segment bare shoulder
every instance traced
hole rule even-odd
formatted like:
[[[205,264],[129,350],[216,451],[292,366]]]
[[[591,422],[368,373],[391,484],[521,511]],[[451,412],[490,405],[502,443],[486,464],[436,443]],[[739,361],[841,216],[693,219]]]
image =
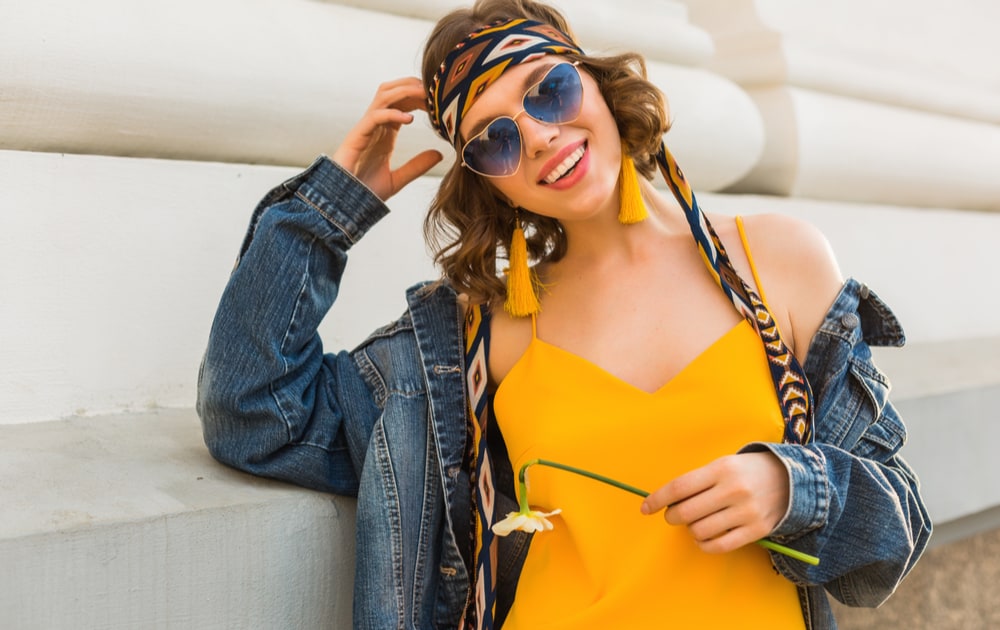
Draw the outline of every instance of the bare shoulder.
[[[800,359],[804,359],[810,341],[843,284],[843,277],[833,251],[825,235],[815,226],[800,218],[778,214],[760,214],[743,217],[746,237],[763,284],[773,308],[785,311],[791,326],[792,345]]]
[[[524,352],[530,343],[532,338],[531,318],[520,317],[516,318],[509,315],[498,301],[491,309],[491,320],[489,359],[489,374],[491,383],[494,387],[499,384]]]
[[[781,214],[759,214],[742,217],[748,240],[753,244],[755,257],[765,257],[770,260],[793,266],[804,276],[840,278],[840,271],[833,251],[825,235],[814,225],[800,218]]]

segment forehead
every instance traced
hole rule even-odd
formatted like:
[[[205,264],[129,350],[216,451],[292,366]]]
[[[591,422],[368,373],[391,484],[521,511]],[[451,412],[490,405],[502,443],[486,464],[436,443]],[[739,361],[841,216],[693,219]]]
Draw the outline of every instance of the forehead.
[[[566,60],[562,57],[555,55],[545,55],[537,59],[509,67],[498,77],[492,80],[475,99],[462,118],[459,131],[462,136],[468,137],[468,133],[497,116],[504,115],[512,115],[519,111],[521,102],[526,90],[539,81],[551,67]]]

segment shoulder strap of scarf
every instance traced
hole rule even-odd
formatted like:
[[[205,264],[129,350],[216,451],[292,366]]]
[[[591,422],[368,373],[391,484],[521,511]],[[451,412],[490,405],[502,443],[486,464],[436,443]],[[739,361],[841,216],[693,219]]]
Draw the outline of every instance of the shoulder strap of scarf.
[[[490,310],[482,304],[468,307],[465,324],[465,370],[468,405],[466,460],[469,465],[472,503],[471,508],[470,547],[473,551],[474,580],[458,630],[489,629],[493,627],[496,597],[496,539],[490,527],[494,521],[493,469],[487,446],[490,410],[487,373],[490,329]]]
[[[798,360],[781,339],[775,320],[759,296],[736,272],[720,239],[699,207],[692,189],[665,144],[661,144],[656,160],[665,179],[684,211],[693,236],[709,271],[736,308],[754,327],[762,341],[768,358],[770,371],[784,419],[783,442],[804,445],[811,439],[813,424],[812,392],[804,371]]]

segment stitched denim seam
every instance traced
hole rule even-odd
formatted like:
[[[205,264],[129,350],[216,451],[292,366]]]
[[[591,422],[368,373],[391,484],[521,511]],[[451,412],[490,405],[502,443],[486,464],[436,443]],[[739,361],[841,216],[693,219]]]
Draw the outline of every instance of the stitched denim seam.
[[[299,312],[308,288],[309,275],[308,262],[311,258],[314,245],[316,241],[315,237],[309,240],[305,258],[306,262],[305,268],[302,272],[300,284],[293,308],[279,346],[282,359],[282,377],[287,376],[289,372],[289,366],[285,356],[286,344],[289,340]],[[292,424],[289,418],[289,412],[285,410],[274,381],[269,386],[269,392],[276,405],[286,429],[287,440],[290,444],[296,441],[293,439]]]
[[[351,245],[356,244],[356,240],[345,227],[341,224],[331,215],[319,205],[315,203],[302,192],[297,190],[295,196],[317,212],[342,233]]]

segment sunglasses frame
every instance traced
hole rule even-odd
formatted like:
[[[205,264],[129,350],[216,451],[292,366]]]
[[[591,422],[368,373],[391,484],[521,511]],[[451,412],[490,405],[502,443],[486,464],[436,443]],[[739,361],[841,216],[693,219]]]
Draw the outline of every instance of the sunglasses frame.
[[[541,79],[527,88],[521,98],[521,110],[512,116],[504,115],[498,116],[490,120],[479,133],[463,143],[462,148],[459,154],[462,166],[479,175],[491,178],[508,177],[515,174],[519,171],[522,160],[523,144],[523,137],[516,119],[523,114],[542,124],[562,125],[574,122],[578,119],[582,110],[584,92],[582,79],[579,68],[581,61],[565,61],[552,65]],[[525,100],[530,92],[545,82],[554,70],[564,65],[571,66],[576,72],[580,85],[580,104],[575,116],[571,119],[556,123],[551,123],[540,120],[530,114],[524,106]],[[465,161],[465,152],[470,145],[488,131],[495,122],[508,118],[514,125],[520,145],[517,165],[513,171],[508,174],[494,175],[481,172]]]

